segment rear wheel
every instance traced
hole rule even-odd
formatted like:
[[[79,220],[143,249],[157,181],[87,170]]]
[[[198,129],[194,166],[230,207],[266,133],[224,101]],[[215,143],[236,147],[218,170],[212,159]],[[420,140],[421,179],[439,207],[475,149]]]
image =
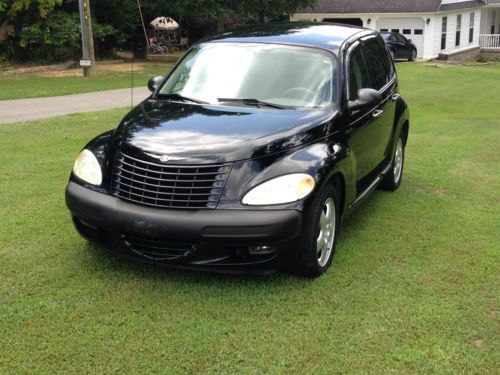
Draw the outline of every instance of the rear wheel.
[[[404,165],[404,159],[405,151],[404,142],[401,136],[400,136],[397,143],[395,152],[393,158],[393,160],[390,171],[385,176],[380,185],[381,188],[385,190],[393,191],[397,190],[400,186],[402,178]]]
[[[309,214],[305,216],[304,223],[309,226],[303,229],[299,250],[297,256],[295,268],[295,273],[306,277],[313,278],[318,277],[325,273],[331,264],[336,244],[340,221],[338,194],[332,185],[326,185],[314,201],[311,207]]]

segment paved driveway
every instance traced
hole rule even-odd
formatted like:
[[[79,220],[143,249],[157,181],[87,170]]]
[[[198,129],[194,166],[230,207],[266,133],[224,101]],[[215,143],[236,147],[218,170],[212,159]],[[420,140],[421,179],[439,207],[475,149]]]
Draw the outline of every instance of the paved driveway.
[[[131,89],[121,89],[117,90],[104,91],[81,94],[53,97],[29,99],[5,100],[0,101],[0,124],[15,123],[36,120],[77,113],[90,112],[119,108],[123,108],[131,105]],[[149,96],[151,92],[146,88],[134,88],[134,105],[139,103]]]

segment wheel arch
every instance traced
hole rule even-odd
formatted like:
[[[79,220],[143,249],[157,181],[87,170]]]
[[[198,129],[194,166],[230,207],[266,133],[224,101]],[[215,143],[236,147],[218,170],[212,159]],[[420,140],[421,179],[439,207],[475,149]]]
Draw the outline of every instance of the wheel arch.
[[[345,203],[345,194],[346,186],[345,179],[342,173],[340,172],[336,172],[328,179],[328,183],[334,186],[336,191],[339,195],[339,206],[340,214],[344,213]]]

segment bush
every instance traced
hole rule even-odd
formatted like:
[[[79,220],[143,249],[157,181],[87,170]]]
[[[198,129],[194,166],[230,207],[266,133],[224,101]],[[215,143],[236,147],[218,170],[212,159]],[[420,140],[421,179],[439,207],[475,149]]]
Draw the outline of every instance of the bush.
[[[81,55],[81,45],[80,22],[78,13],[68,13],[61,11],[57,11],[48,15],[46,18],[38,20],[22,31],[20,35],[19,52],[19,57],[23,60],[31,60],[48,62],[57,61],[62,61],[70,59],[78,59]],[[113,35],[117,32],[111,25],[104,25],[94,24],[94,37],[99,40],[103,40],[109,36]]]
[[[489,61],[487,54],[483,53],[485,52],[481,52],[477,55],[476,60],[478,62],[484,63]]]

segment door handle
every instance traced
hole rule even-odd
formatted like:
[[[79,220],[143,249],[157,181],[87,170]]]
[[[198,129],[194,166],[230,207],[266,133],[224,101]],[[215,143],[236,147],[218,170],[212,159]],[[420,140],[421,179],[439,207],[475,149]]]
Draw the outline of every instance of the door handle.
[[[393,101],[398,101],[401,97],[401,95],[396,93],[396,94],[393,95],[391,99]]]
[[[373,113],[373,118],[378,118],[382,117],[382,116],[384,112],[383,110],[375,110]]]

